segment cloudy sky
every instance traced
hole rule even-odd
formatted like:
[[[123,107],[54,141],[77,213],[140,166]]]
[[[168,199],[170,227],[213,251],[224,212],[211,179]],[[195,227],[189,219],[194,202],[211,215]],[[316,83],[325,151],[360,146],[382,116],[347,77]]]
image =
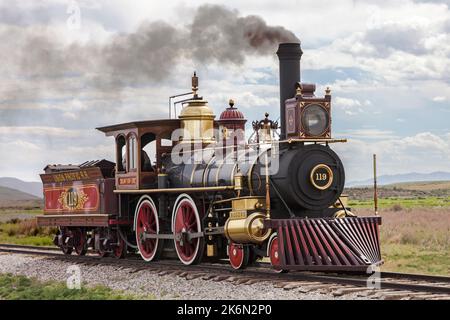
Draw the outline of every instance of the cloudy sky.
[[[12,176],[35,182],[47,163],[80,163],[90,159],[113,158],[113,141],[94,129],[99,126],[135,120],[166,118],[168,113],[168,96],[189,90],[191,72],[196,69],[200,79],[200,92],[218,114],[226,107],[229,98],[233,98],[249,120],[260,119],[267,110],[275,120],[279,115],[278,66],[273,43],[256,37],[249,41],[242,35],[262,29],[277,39],[300,39],[304,53],[302,60],[302,81],[316,83],[320,94],[330,85],[333,97],[333,136],[349,138],[349,142],[335,147],[346,165],[347,180],[352,181],[369,178],[371,174],[371,154],[378,153],[380,175],[413,172],[450,171],[450,1],[388,1],[358,0],[324,1],[309,0],[275,1],[264,0],[191,2],[186,1],[54,0],[0,1],[0,176]]]

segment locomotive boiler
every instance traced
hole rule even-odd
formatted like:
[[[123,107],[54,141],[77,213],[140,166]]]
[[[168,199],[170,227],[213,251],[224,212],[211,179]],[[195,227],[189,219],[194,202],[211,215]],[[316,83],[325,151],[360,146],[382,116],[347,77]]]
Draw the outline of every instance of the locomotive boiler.
[[[347,206],[346,197],[342,195],[345,182],[344,167],[339,157],[331,148],[332,144],[346,142],[346,139],[333,139],[331,132],[331,91],[328,87],[323,96],[316,96],[316,85],[300,82],[300,59],[303,53],[299,43],[280,44],[277,53],[280,63],[280,123],[273,121],[266,112],[264,119],[251,122],[252,133],[247,142],[245,128],[246,120],[232,100],[217,120],[206,100],[198,94],[199,82],[195,72],[192,78],[191,97],[181,101],[183,107],[178,117],[172,118],[172,104],[168,119],[132,122],[98,128],[108,136],[115,137],[116,163],[105,161],[85,163],[79,166],[48,166],[45,174],[41,175],[44,186],[45,208],[44,215],[38,217],[38,224],[58,226],[60,230],[53,241],[68,255],[74,249],[79,254],[86,254],[89,247],[103,255],[111,254],[123,258],[128,252],[137,252],[146,261],[175,258],[187,265],[199,262],[203,259],[213,260],[228,259],[233,268],[240,269],[259,260],[268,260],[276,271],[297,270],[365,271],[370,266],[382,264],[379,246],[379,216],[357,218]]]

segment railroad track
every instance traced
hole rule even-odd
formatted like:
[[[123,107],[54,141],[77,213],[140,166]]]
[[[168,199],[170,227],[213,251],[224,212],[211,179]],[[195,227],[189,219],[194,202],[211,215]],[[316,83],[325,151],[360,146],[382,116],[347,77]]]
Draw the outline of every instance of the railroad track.
[[[78,264],[91,265],[107,265],[130,269],[132,273],[144,270],[151,270],[161,275],[172,274],[190,279],[201,278],[206,280],[234,282],[240,284],[251,284],[261,282],[269,282],[278,287],[288,290],[298,290],[302,292],[309,292],[318,291],[322,293],[330,293],[334,296],[343,296],[354,293],[362,297],[384,299],[419,299],[450,300],[450,277],[388,272],[383,272],[379,274],[369,275],[312,273],[306,272],[274,273],[265,263],[260,263],[243,270],[232,270],[228,263],[204,263],[197,265],[186,266],[175,260],[167,260],[148,263],[133,255],[126,259],[121,260],[113,258],[101,258],[95,255],[77,256],[71,256],[63,255],[58,247],[42,247],[8,244],[0,244],[0,252],[34,255],[38,255]]]

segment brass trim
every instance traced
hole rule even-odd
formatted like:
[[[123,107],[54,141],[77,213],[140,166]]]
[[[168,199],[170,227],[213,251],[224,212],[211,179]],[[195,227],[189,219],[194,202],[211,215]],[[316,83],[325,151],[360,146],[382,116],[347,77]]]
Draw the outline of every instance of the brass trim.
[[[207,255],[208,257],[212,257],[216,256],[216,245],[214,244],[208,244],[207,247]]]
[[[275,141],[275,142],[280,143],[284,143],[303,142],[324,143],[344,143],[348,142],[348,139],[344,139],[324,138],[304,138],[300,139],[296,138],[292,138],[288,139],[279,141]],[[220,147],[213,147],[201,148],[197,149],[195,147],[194,149],[175,153],[178,155],[201,150],[203,151],[216,150],[223,149],[234,148],[234,146],[224,146]],[[251,143],[253,144],[247,144],[246,146],[248,147],[253,146],[257,146],[261,144],[255,143]],[[168,155],[176,154],[173,152],[169,153],[166,154]]]
[[[333,216],[333,218],[337,218],[338,219],[348,217],[355,217],[357,216],[353,213],[347,210],[340,210],[336,212],[335,212]]]
[[[255,167],[258,160],[262,154],[261,152],[260,154],[258,154],[253,163],[250,167],[249,171],[248,172],[248,182],[250,195],[253,195],[253,187],[252,178],[254,167]],[[264,152],[263,150],[262,152]]]
[[[279,141],[279,143],[284,143],[301,142],[305,142],[324,143],[345,143],[349,140],[345,139],[341,139],[323,138],[305,138],[301,139],[293,138],[291,139],[290,139]]]
[[[261,208],[259,204],[262,204],[262,208],[266,207],[265,206],[265,197],[245,197],[247,198],[242,198],[236,199],[232,201],[232,210],[235,211],[244,211],[257,210],[257,204],[260,210]]]
[[[234,182],[235,170],[236,172],[237,165],[237,161],[233,166],[232,170],[231,171],[230,181],[233,182]]]
[[[225,222],[224,231],[226,237],[231,240],[237,243],[254,243],[258,244],[262,243],[269,238],[271,233],[271,229],[264,229],[264,222],[266,218],[265,214],[258,212],[256,212],[244,218],[240,219],[229,219]]]
[[[337,201],[329,208],[340,208],[344,209],[343,208],[341,204],[341,201],[344,206],[344,207],[348,207],[348,195],[341,195]]]
[[[222,161],[217,168],[216,179],[216,186],[219,186],[219,180],[220,172],[224,164],[224,162]]]
[[[181,193],[198,192],[219,191],[234,190],[234,186],[218,186],[216,187],[208,187],[186,188],[177,188],[155,189],[151,189],[129,190],[114,190],[114,193],[123,194],[135,194],[158,193]]]
[[[193,169],[191,174],[190,181],[190,186],[193,187],[194,187],[193,185],[193,181],[195,173],[196,170],[198,165],[199,165],[198,163],[194,163]]]
[[[249,199],[265,199],[265,197],[263,196],[246,196],[244,197],[238,197],[232,198],[216,201],[215,200],[214,204],[218,204],[225,203],[236,200]]]
[[[317,164],[311,171],[310,176],[310,180],[313,186],[318,189],[321,190],[325,190],[329,188],[333,182],[334,176],[333,178],[333,173],[330,167],[324,164]],[[327,172],[329,176],[329,180],[327,184],[323,186],[320,186],[315,183],[314,178],[314,174],[317,169],[325,169]]]
[[[204,168],[203,177],[203,186],[206,187],[207,187],[207,184],[206,177],[208,174],[208,170],[211,164],[216,157],[217,156],[213,155],[207,165],[205,169]]]
[[[229,219],[233,220],[236,219],[245,219],[247,216],[247,211],[243,210],[239,211],[231,211],[229,215]]]
[[[233,179],[234,179],[233,183],[236,191],[242,191],[244,187],[243,184],[243,176],[241,172],[237,172],[234,176]]]

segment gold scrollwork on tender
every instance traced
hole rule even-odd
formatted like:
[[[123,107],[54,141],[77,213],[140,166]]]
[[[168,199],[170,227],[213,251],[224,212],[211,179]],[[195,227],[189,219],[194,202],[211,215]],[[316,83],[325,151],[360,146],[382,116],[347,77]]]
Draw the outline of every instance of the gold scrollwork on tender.
[[[67,190],[62,192],[58,199],[58,202],[62,205],[63,209],[71,211],[74,210],[81,210],[83,209],[85,204],[88,200],[88,196],[82,191],[84,190],[79,190],[75,188],[71,188]]]

